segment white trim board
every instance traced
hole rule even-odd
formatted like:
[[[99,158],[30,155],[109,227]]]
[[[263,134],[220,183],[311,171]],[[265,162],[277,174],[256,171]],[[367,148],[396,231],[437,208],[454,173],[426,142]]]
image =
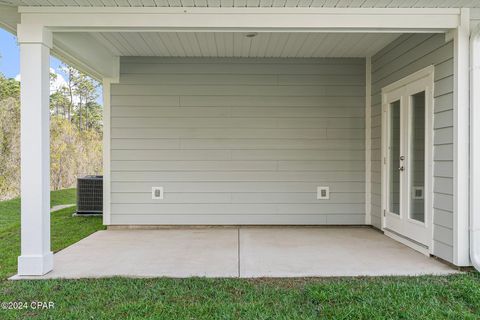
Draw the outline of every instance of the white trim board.
[[[473,195],[479,195],[480,185],[480,128],[477,123],[480,123],[480,91],[475,89],[480,86],[480,25],[477,25],[472,31],[471,35],[470,76],[470,146],[470,202],[469,213],[470,237],[469,241],[470,249],[470,259],[473,266],[480,271],[480,227],[480,198]]]
[[[111,94],[110,90],[111,84],[111,79],[104,79],[103,82],[103,152],[103,225],[110,225],[111,217],[111,180],[110,176],[111,158],[111,127],[110,123],[111,115]]]
[[[371,224],[371,182],[371,117],[371,78],[372,68],[371,57],[366,57],[366,78],[365,115],[365,180],[365,224]]]
[[[348,8],[320,9],[308,8],[150,8],[118,8],[42,7],[18,7],[22,17],[22,24],[29,24],[49,27],[53,31],[176,31],[228,31],[309,32],[442,32],[458,27],[460,13],[460,9],[426,9],[422,8],[408,9],[388,8],[382,9],[370,8],[356,9]]]
[[[454,148],[453,152],[454,160],[454,192],[453,251],[453,261],[455,265],[462,266],[466,266],[470,265],[469,256],[469,177],[469,160],[470,156],[469,143],[469,131],[470,73],[470,13],[468,9],[462,9],[460,25],[454,32],[454,143]]]

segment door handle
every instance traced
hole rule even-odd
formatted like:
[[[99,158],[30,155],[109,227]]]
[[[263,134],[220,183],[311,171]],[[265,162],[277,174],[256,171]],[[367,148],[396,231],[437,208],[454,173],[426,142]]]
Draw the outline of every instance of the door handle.
[[[402,166],[397,169],[400,171],[404,171],[404,166]]]
[[[406,159],[405,158],[404,156],[400,156],[400,160],[402,161]]]

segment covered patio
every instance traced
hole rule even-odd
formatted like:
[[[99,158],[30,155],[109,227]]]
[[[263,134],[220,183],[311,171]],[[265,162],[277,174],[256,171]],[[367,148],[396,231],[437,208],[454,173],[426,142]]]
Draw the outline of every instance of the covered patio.
[[[468,43],[470,18],[468,9],[396,9],[156,8],[56,8],[22,7],[17,31],[21,50],[22,98],[22,250],[17,278],[73,278],[120,276],[143,277],[295,277],[448,274],[456,270],[430,257],[434,256],[460,267],[468,265],[468,154],[468,118]],[[104,223],[109,230],[96,233],[53,255],[50,251],[49,182],[49,120],[48,60],[51,52],[100,80],[104,86]],[[402,104],[421,92],[419,100],[421,142],[407,146],[408,126],[402,119],[414,119],[409,110],[387,119],[386,109],[408,110]],[[417,152],[419,172],[404,168],[405,152]],[[385,100],[385,87],[391,87],[393,100]],[[420,218],[411,218],[409,206],[420,212]],[[407,92],[412,83],[421,87],[416,92]],[[30,192],[33,185],[42,192]],[[386,153],[396,147],[397,153]]]
[[[420,253],[387,237],[380,232],[369,227],[216,227],[205,228],[192,228],[136,229],[116,229],[97,232],[54,255],[55,270],[43,276],[16,276],[11,279],[95,278],[116,276],[135,277],[236,277],[245,278],[268,277],[327,277],[350,276],[383,276],[444,275],[459,272],[455,268]]]

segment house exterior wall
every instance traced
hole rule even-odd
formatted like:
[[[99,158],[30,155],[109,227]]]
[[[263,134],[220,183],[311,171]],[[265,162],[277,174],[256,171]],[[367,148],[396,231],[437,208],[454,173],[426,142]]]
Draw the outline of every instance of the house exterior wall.
[[[365,224],[365,59],[188,59],[131,57],[121,59],[121,75],[118,83],[111,86],[111,224]],[[316,186],[330,186],[330,200],[316,200]],[[157,186],[164,187],[164,200],[152,200],[151,188]]]
[[[446,42],[444,34],[407,34],[400,37],[372,57],[372,110],[371,127],[372,150],[371,154],[372,164],[371,178],[372,182],[372,207],[371,216],[372,225],[381,228],[381,167],[382,163],[381,146],[381,88],[430,65],[435,65],[434,104],[434,210],[433,212],[434,254],[443,259],[452,262],[453,258],[453,122],[453,96],[454,80],[453,41]]]
[[[470,9],[470,17],[471,21],[470,28],[473,32],[480,24],[480,8],[474,8]]]

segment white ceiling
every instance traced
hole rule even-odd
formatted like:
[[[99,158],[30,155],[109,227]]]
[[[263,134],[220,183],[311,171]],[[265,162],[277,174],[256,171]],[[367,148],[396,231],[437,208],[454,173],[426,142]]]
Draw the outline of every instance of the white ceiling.
[[[461,7],[480,8],[480,0],[0,0],[0,4],[4,4],[18,6],[77,6],[138,7],[239,7],[326,7],[330,8],[337,7],[348,7],[355,8],[362,7],[369,8],[376,7],[383,8],[388,7],[393,8],[397,7],[408,8],[413,7],[417,8],[426,7],[430,8],[443,7]]]
[[[125,32],[121,33],[90,33],[104,45],[116,56],[154,56],[177,57],[289,57],[362,57],[373,55],[399,36],[399,34],[373,33],[368,34],[356,33],[258,33],[254,38],[249,38],[243,33],[218,32],[214,33],[203,32],[199,33],[151,32]]]

